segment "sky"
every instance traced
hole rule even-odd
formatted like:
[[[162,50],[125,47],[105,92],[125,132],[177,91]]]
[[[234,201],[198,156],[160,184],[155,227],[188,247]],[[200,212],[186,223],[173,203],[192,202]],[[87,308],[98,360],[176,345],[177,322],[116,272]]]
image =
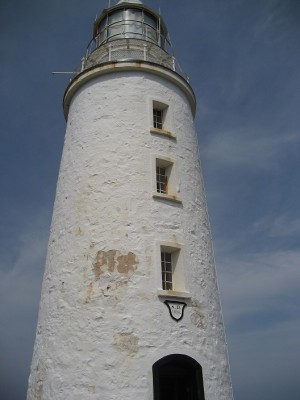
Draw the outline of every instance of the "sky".
[[[300,322],[300,187],[299,183],[300,117],[300,0],[150,0],[144,3],[161,13],[169,29],[176,57],[189,77],[198,101],[196,121],[200,146],[200,153],[213,238],[219,286],[226,330],[235,400],[299,400]],[[42,279],[57,178],[64,137],[65,125],[62,109],[62,99],[69,75],[52,75],[51,71],[72,71],[78,66],[91,37],[93,20],[108,4],[108,0],[9,0],[0,0],[0,7],[0,189],[0,398],[4,400],[25,400],[34,341]]]

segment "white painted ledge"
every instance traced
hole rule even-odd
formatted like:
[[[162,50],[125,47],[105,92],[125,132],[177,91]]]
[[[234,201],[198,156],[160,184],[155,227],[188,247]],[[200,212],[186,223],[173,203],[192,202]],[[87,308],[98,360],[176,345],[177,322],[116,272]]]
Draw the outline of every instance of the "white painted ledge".
[[[170,290],[166,290],[158,289],[157,292],[158,296],[161,297],[166,297],[179,298],[184,299],[182,298],[189,299],[191,298],[191,294],[188,292],[178,291]]]
[[[71,81],[65,92],[63,102],[65,118],[67,119],[71,101],[74,95],[78,90],[78,89],[91,80],[103,75],[118,72],[130,71],[148,73],[159,76],[178,86],[186,95],[191,107],[193,117],[195,117],[196,109],[196,100],[194,92],[188,82],[182,77],[175,72],[165,67],[148,62],[125,61],[123,62],[111,62],[95,66],[80,73]]]
[[[150,133],[153,134],[161,135],[172,139],[176,140],[176,135],[169,131],[163,129],[153,128],[154,127],[150,128]]]
[[[156,198],[165,200],[172,201],[176,203],[182,204],[182,201],[178,196],[174,195],[167,194],[155,192],[153,192],[152,195],[153,198]]]

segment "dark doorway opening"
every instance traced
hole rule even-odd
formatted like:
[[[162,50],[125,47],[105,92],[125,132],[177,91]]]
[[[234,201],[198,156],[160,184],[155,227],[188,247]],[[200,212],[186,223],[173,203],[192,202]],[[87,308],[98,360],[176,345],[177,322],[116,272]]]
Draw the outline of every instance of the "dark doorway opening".
[[[190,357],[178,354],[174,354],[165,357],[157,361],[153,366],[154,400],[205,400],[204,394],[202,370],[200,364]]]

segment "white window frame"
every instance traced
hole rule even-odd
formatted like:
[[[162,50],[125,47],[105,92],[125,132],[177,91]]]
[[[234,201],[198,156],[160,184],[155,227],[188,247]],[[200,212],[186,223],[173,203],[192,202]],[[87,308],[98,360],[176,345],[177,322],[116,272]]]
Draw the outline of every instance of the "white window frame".
[[[170,242],[164,241],[156,241],[156,257],[157,285],[158,288],[157,291],[158,296],[167,297],[188,298],[192,298],[186,286],[185,269],[186,264],[185,259],[184,252],[182,244],[177,242],[171,241]],[[161,256],[162,252],[171,254],[172,264],[172,290],[163,289],[162,275]]]
[[[159,155],[153,155],[152,162],[152,194],[153,198],[158,198],[173,201],[178,203],[182,203],[180,196],[180,183],[177,174],[176,164],[172,158]],[[166,172],[167,180],[167,193],[160,193],[157,189],[157,181],[156,168],[158,167],[165,168]]]
[[[166,111],[157,107],[153,106],[153,128],[156,129],[162,130],[164,125],[164,118]]]
[[[173,290],[174,284],[174,264],[175,262],[171,252],[167,250],[161,249],[161,264],[162,284],[162,289],[165,290]]]
[[[161,99],[150,99],[149,116],[150,114],[150,130],[151,134],[153,134],[165,136],[171,139],[175,139],[176,141],[176,136],[173,132],[172,125],[173,118],[172,117],[172,107],[165,101]],[[154,110],[158,110],[162,111],[162,128],[155,128],[154,125],[154,119],[153,112]]]

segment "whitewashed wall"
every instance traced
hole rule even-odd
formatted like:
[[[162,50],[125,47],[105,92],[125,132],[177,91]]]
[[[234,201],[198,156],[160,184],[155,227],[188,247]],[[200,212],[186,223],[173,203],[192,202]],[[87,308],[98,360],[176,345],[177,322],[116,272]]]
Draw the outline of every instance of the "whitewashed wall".
[[[108,400],[121,399],[140,400],[153,398],[152,364],[165,355],[179,353],[191,356],[202,365],[206,400],[230,400],[232,396],[224,335],[216,281],[206,204],[198,158],[196,135],[189,103],[178,87],[159,77],[150,74],[133,71],[108,74],[88,82],[75,93],[70,107],[48,250],[34,354],[27,400]],[[181,243],[184,262],[185,285],[191,296],[188,300],[183,319],[178,322],[171,319],[163,298],[158,297],[157,290],[161,288],[159,242]],[[154,169],[153,156],[171,157],[176,163],[178,195],[183,204],[152,198]],[[168,117],[171,130],[176,136],[176,140],[150,133],[152,122],[152,99],[169,104]]]

